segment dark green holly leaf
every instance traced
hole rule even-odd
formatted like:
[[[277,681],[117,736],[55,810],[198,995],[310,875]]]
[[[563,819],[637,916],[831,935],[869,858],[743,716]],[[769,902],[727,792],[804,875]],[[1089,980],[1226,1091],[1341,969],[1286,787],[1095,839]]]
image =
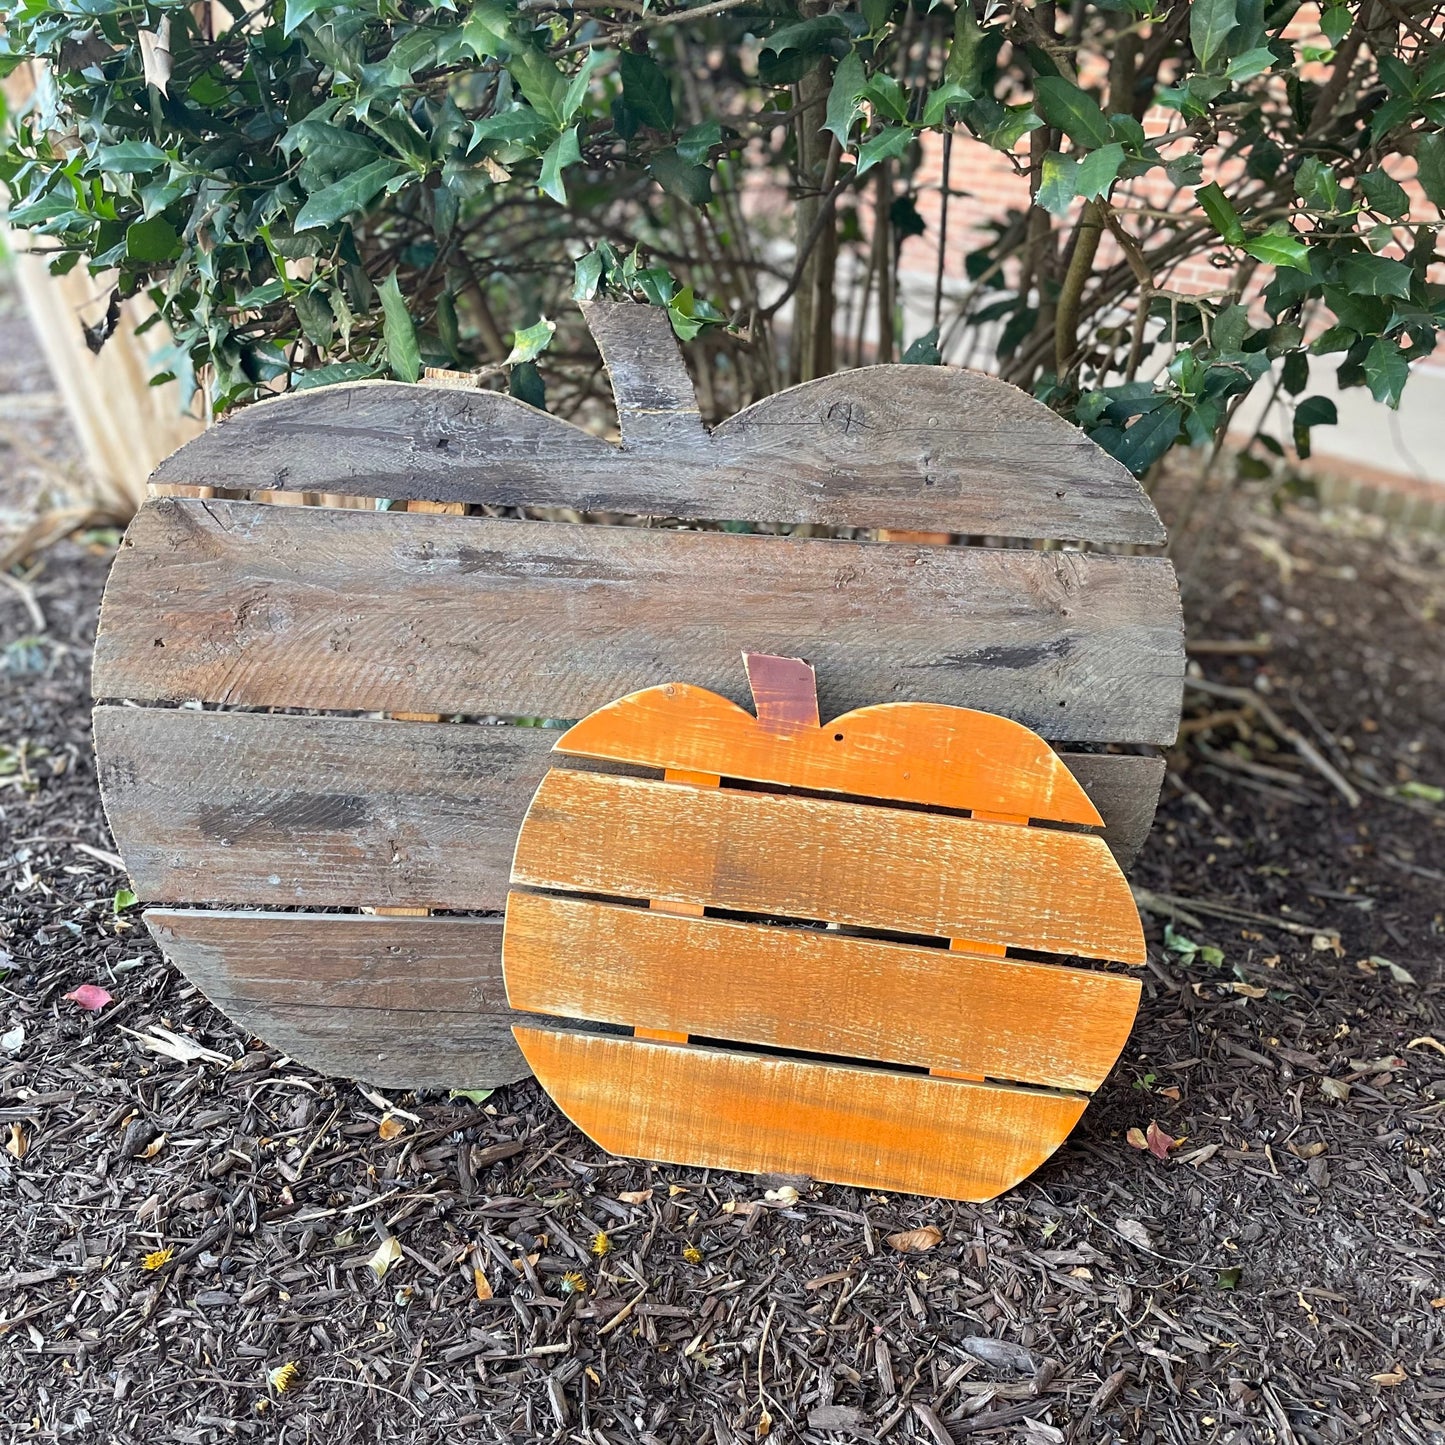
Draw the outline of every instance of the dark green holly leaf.
[[[860,177],[881,161],[896,159],[902,156],[914,139],[914,132],[906,126],[891,126],[883,129],[865,140],[859,149],[855,174]]]
[[[133,222],[126,230],[125,238],[126,254],[132,260],[151,263],[168,261],[179,255],[181,248],[179,236],[172,225],[161,215],[150,219]]]
[[[975,95],[982,91],[983,31],[979,25],[972,4],[960,4],[956,7],[953,37],[945,70],[945,80]]]
[[[1173,446],[1180,430],[1185,410],[1180,403],[1169,401],[1141,414],[1125,429],[1103,428],[1094,435],[1115,457],[1137,475],[1141,475]]]
[[[1067,157],[1053,151],[1046,153],[1042,163],[1041,179],[1036,198],[1038,205],[1055,216],[1064,216],[1078,193],[1079,162],[1072,156]]]
[[[1401,185],[1384,171],[1377,169],[1368,171],[1359,176],[1358,185],[1370,208],[1389,217],[1397,219],[1407,214],[1409,209],[1409,197]]]
[[[1291,395],[1298,395],[1308,383],[1309,377],[1308,358],[1302,350],[1292,350],[1285,356],[1281,372],[1281,384],[1284,391]]]
[[[545,384],[535,363],[528,361],[512,365],[508,377],[508,389],[511,396],[541,411],[546,411],[546,395]]]
[[[299,25],[314,14],[338,8],[346,0],[285,0],[285,17],[282,36],[290,36]]]
[[[671,131],[674,123],[674,107],[669,78],[650,56],[625,50],[621,54],[619,67],[625,101],[645,126],[662,131]]]
[[[556,332],[556,324],[543,316],[538,322],[527,328],[517,330],[514,334],[512,348],[504,364],[513,366],[532,361],[549,347]]]
[[[708,121],[692,126],[679,137],[676,149],[683,161],[691,165],[701,164],[708,159],[711,149],[722,142],[722,128],[717,121]]]
[[[377,374],[376,368],[367,362],[352,361],[330,364],[294,375],[290,390],[303,391],[330,385],[369,379]]]
[[[538,184],[541,192],[560,204],[566,205],[567,197],[563,176],[566,167],[581,162],[581,155],[577,127],[571,127],[558,135],[543,155]]]
[[[1333,46],[1338,47],[1351,29],[1353,18],[1348,4],[1327,4],[1321,14],[1319,23],[1321,29]]]
[[[921,118],[921,124],[925,127],[940,127],[947,123],[950,109],[959,109],[974,100],[972,94],[962,86],[947,81],[929,93]]]
[[[1363,366],[1365,381],[1376,401],[1384,403],[1397,410],[1408,375],[1408,363],[1397,342],[1382,336],[1375,339],[1364,359]]]
[[[383,333],[390,367],[394,375],[402,381],[414,383],[420,379],[422,366],[415,328],[399,288],[397,274],[395,269],[377,289],[383,308]]]
[[[574,268],[574,282],[572,296],[575,301],[584,302],[594,299],[601,287],[604,267],[603,257],[599,249],[593,249],[585,254],[576,261]]]
[[[1058,76],[1040,76],[1035,83],[1035,109],[1047,123],[1058,128],[1081,148],[1093,148],[1106,145],[1112,140],[1112,131],[1097,102],[1078,86]]]
[[[542,149],[544,142],[550,144],[557,132],[536,111],[526,106],[519,106],[471,122],[471,139],[467,147],[468,153],[480,145],[489,148],[513,145],[529,149]]]
[[[1241,84],[1269,70],[1276,62],[1276,57],[1273,51],[1267,47],[1259,47],[1247,51],[1230,61],[1224,72],[1225,79],[1233,84]]]
[[[837,66],[830,89],[823,129],[833,135],[843,147],[847,147],[852,128],[863,112],[863,94],[868,82],[862,60],[855,51],[851,51]]]
[[[905,364],[938,365],[942,364],[942,356],[939,347],[939,328],[935,326],[931,330],[915,339],[903,353],[902,360]]]
[[[654,178],[667,192],[696,207],[706,206],[712,199],[712,171],[705,166],[687,163],[675,148],[658,153],[652,158],[649,168]]]
[[[1245,243],[1243,249],[1250,255],[1267,264],[1306,271],[1310,269],[1309,247],[1283,223],[1277,223],[1261,235]]]
[[[297,232],[328,226],[359,212],[389,183],[407,175],[409,169],[399,162],[383,159],[372,163],[343,177],[310,196],[297,214],[293,227]]]
[[[97,149],[94,168],[104,172],[122,174],[145,174],[170,163],[172,157],[154,143],[144,140],[132,140],[113,145],[102,146]]]
[[[822,53],[832,41],[849,39],[850,31],[843,17],[835,14],[826,14],[782,26],[764,42],[762,50],[781,56],[793,50],[808,54]]]
[[[1195,196],[1215,230],[1224,240],[1233,245],[1242,245],[1245,241],[1245,235],[1241,221],[1232,204],[1216,181],[1197,189]]]
[[[1339,194],[1339,183],[1334,171],[1329,165],[1314,156],[1309,156],[1303,161],[1295,175],[1295,193],[1309,205],[1317,209],[1333,212],[1337,209]]]
[[[1355,296],[1397,297],[1403,299],[1409,296],[1413,277],[1410,267],[1399,261],[1361,252],[1345,256],[1340,263],[1340,277],[1345,287]]]
[[[1419,183],[1429,200],[1441,211],[1445,213],[1445,132],[1436,131],[1420,138],[1416,153]]]
[[[1311,454],[1310,430],[1316,425],[1338,425],[1338,414],[1335,402],[1329,398],[1314,396],[1300,402],[1294,413],[1292,426],[1295,449],[1302,459],[1307,459]]]
[[[1251,331],[1247,308],[1238,304],[1232,304],[1219,312],[1214,319],[1211,329],[1211,336],[1215,346],[1220,352],[1240,352]]]
[[[891,74],[880,72],[871,78],[863,92],[863,98],[869,101],[882,119],[906,124],[908,118],[908,105],[907,98],[898,81]]]
[[[1227,52],[1227,41],[1238,19],[1236,0],[1193,0],[1189,7],[1190,43],[1200,70],[1211,71]]]
[[[1123,147],[1116,143],[1111,143],[1087,155],[1079,164],[1076,176],[1077,193],[1085,199],[1094,199],[1105,195],[1116,178],[1124,158]]]

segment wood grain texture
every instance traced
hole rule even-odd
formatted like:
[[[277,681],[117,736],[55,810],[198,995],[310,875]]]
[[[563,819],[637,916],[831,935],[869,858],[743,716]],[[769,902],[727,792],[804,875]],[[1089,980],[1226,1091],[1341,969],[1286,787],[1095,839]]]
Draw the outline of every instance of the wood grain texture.
[[[559,769],[544,777],[521,829],[512,868],[513,884],[636,899],[662,899],[748,913],[820,921],[1142,964],[1146,960],[1142,928],[1126,881],[1101,839],[1083,834],[797,796],[717,789]]]
[[[227,1015],[270,1045],[317,1070],[395,1088],[486,1088],[517,1081],[529,1072],[510,1032],[518,1017],[507,1006],[500,965],[501,919],[407,918],[150,909],[144,921],[167,957]]]
[[[503,908],[517,832],[537,787],[555,761],[550,730],[344,718],[103,707],[94,714],[101,789],[112,831],[139,897],[148,902],[231,903],[273,907],[382,906],[498,909]],[[1125,863],[1143,842],[1158,787],[1154,758],[1064,755],[1100,805],[1116,855]],[[1114,837],[1115,812],[1137,831]]]
[[[681,917],[587,900],[513,892],[507,906],[503,961],[509,1002],[520,1010],[834,1056],[972,1073],[997,1079],[1083,1090],[1097,1088],[1115,1063],[1135,1017],[1141,988],[1137,978],[1012,960],[978,958],[947,949],[883,942],[833,932]]]
[[[604,361],[617,408],[622,447],[627,453],[663,452],[675,463],[695,452],[710,450],[710,437],[702,422],[692,381],[684,364],[667,312],[661,308],[599,300],[581,305],[582,312]]]
[[[565,732],[555,745],[559,753],[857,796],[1082,824],[1099,825],[1102,818],[1063,762],[1036,733],[1009,719],[973,710],[926,703],[890,703],[854,710],[819,726],[814,706],[811,725],[770,726],[719,695],[680,682],[640,691],[594,712]]]
[[[1061,1144],[1086,1107],[1085,1098],[887,1071],[775,1058],[691,1046],[518,1026],[515,1032],[524,1054],[548,1094],[580,1129],[612,1154],[746,1171],[804,1174],[830,1182],[978,1201],[994,1197],[1038,1168]]]
[[[757,402],[706,435],[682,389],[687,373],[655,348],[650,372],[643,366],[652,342],[627,335],[639,322],[626,317],[600,333],[618,391],[624,443],[620,448],[502,393],[368,381],[288,395],[241,409],[159,464],[153,482],[577,509],[698,520],[742,520],[1098,542],[1162,543],[1165,534],[1152,504],[1128,470],[1037,400],[985,374],[944,367],[877,365],[812,381]]]
[[[1172,569],[1164,559],[1060,552],[934,547],[269,506],[213,500],[160,499],[141,510],[126,536],[106,592],[93,670],[96,697],[352,710],[580,717],[641,687],[684,679],[739,701],[747,697],[739,650],[806,655],[818,671],[823,716],[881,702],[923,700],[1002,713],[1050,738],[1082,742],[1170,742],[1177,730],[1183,673],[1182,621]]]
[[[504,905],[513,847],[531,796],[549,764],[548,747],[554,735],[541,730],[340,718],[102,707],[93,716],[100,784],[112,832],[139,896],[146,901],[321,907],[400,906],[501,911]]]

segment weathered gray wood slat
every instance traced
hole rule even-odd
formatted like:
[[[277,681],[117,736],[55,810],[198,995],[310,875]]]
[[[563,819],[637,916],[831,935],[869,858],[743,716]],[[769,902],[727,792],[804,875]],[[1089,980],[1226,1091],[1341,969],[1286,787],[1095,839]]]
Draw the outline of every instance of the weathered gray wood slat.
[[[558,759],[550,750],[558,734],[552,730],[370,719],[108,706],[96,709],[94,720],[101,786],[111,828],[139,896],[146,902],[302,907],[419,906],[464,910],[503,909],[518,831],[537,785]],[[1150,757],[1064,754],[1106,821],[1106,838],[1123,864],[1133,859],[1147,833],[1162,774],[1162,760]]]
[[[1158,544],[1165,536],[1154,506],[1126,468],[1027,393],[981,373],[946,367],[881,365],[834,375],[764,398],[706,433],[664,314],[648,307],[596,302],[586,309],[616,386],[623,441],[619,447],[501,393],[369,381],[289,395],[244,408],[173,454],[152,473],[155,483],[573,508],[650,516],[911,529],[1019,538]]]
[[[930,700],[1002,713],[1054,740],[1167,743],[1176,735],[1183,678],[1182,618],[1172,569],[1165,559],[1047,551],[925,546],[353,511],[167,498],[146,504],[126,535],[105,596],[93,678],[96,697],[341,710],[577,717],[642,687],[683,679],[746,703],[741,650],[807,657],[817,668],[823,716],[882,701]]]
[[[322,1072],[363,1079],[386,1087],[483,1088],[514,1082],[530,1073],[513,1039],[501,966],[502,919],[408,918],[151,909],[144,918],[166,955],[229,1017],[273,1047]]]

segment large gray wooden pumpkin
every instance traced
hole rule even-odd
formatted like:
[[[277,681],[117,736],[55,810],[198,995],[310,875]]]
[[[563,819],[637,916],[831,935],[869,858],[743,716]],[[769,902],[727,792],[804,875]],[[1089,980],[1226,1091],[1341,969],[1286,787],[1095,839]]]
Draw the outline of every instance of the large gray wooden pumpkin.
[[[1054,742],[1099,809],[1113,850],[1127,864],[1148,833],[1164,768],[1156,749],[1176,737],[1184,663],[1180,608],[1171,564],[1159,556],[1110,554],[1109,545],[1161,543],[1161,521],[1134,477],[1075,429],[1019,390],[969,370],[895,365],[862,368],[777,393],[707,432],[664,313],[646,307],[598,302],[586,309],[618,399],[620,446],[494,392],[373,382],[290,395],[240,411],[164,461],[152,482],[235,492],[325,493],[713,522],[810,523],[868,532],[856,539],[280,505],[203,496],[155,496],[128,529],[105,594],[94,671],[96,748],[107,813],[150,928],[173,961],[237,1022],[315,1068],[395,1086],[481,1087],[522,1077],[500,974],[501,917],[515,840],[557,734],[492,718],[579,718],[624,694],[678,679],[746,701],[741,650],[806,657],[816,666],[824,718],[881,701],[926,700],[1004,713]],[[949,534],[966,545],[898,539],[899,532]]]

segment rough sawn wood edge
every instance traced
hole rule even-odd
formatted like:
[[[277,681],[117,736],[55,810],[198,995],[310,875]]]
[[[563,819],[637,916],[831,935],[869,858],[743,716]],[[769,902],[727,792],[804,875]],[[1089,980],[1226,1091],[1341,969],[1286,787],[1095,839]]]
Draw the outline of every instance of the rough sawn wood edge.
[[[502,393],[365,381],[289,394],[246,406],[171,455],[153,472],[151,483],[569,508],[702,519],[930,530],[962,534],[1107,543],[1161,543],[1166,535],[1153,504],[1128,469],[1033,397],[993,377],[962,369],[886,364],[827,376],[764,398],[706,432],[666,315],[660,308],[596,301],[583,309],[609,366],[621,422],[620,447]],[[808,447],[776,444],[782,428],[837,432],[857,473],[850,479],[838,465],[807,473]],[[890,407],[921,413],[913,426],[953,439],[959,462],[936,466],[933,446],[877,427]],[[956,418],[977,419],[959,430]]]
[[[220,1009],[243,1028],[317,1072],[360,1079],[391,1088],[489,1088],[518,1081],[530,1072],[512,1036],[511,1026],[522,1018],[507,1006],[501,968],[502,918],[412,918],[255,911],[151,908],[143,919],[162,952]]]

